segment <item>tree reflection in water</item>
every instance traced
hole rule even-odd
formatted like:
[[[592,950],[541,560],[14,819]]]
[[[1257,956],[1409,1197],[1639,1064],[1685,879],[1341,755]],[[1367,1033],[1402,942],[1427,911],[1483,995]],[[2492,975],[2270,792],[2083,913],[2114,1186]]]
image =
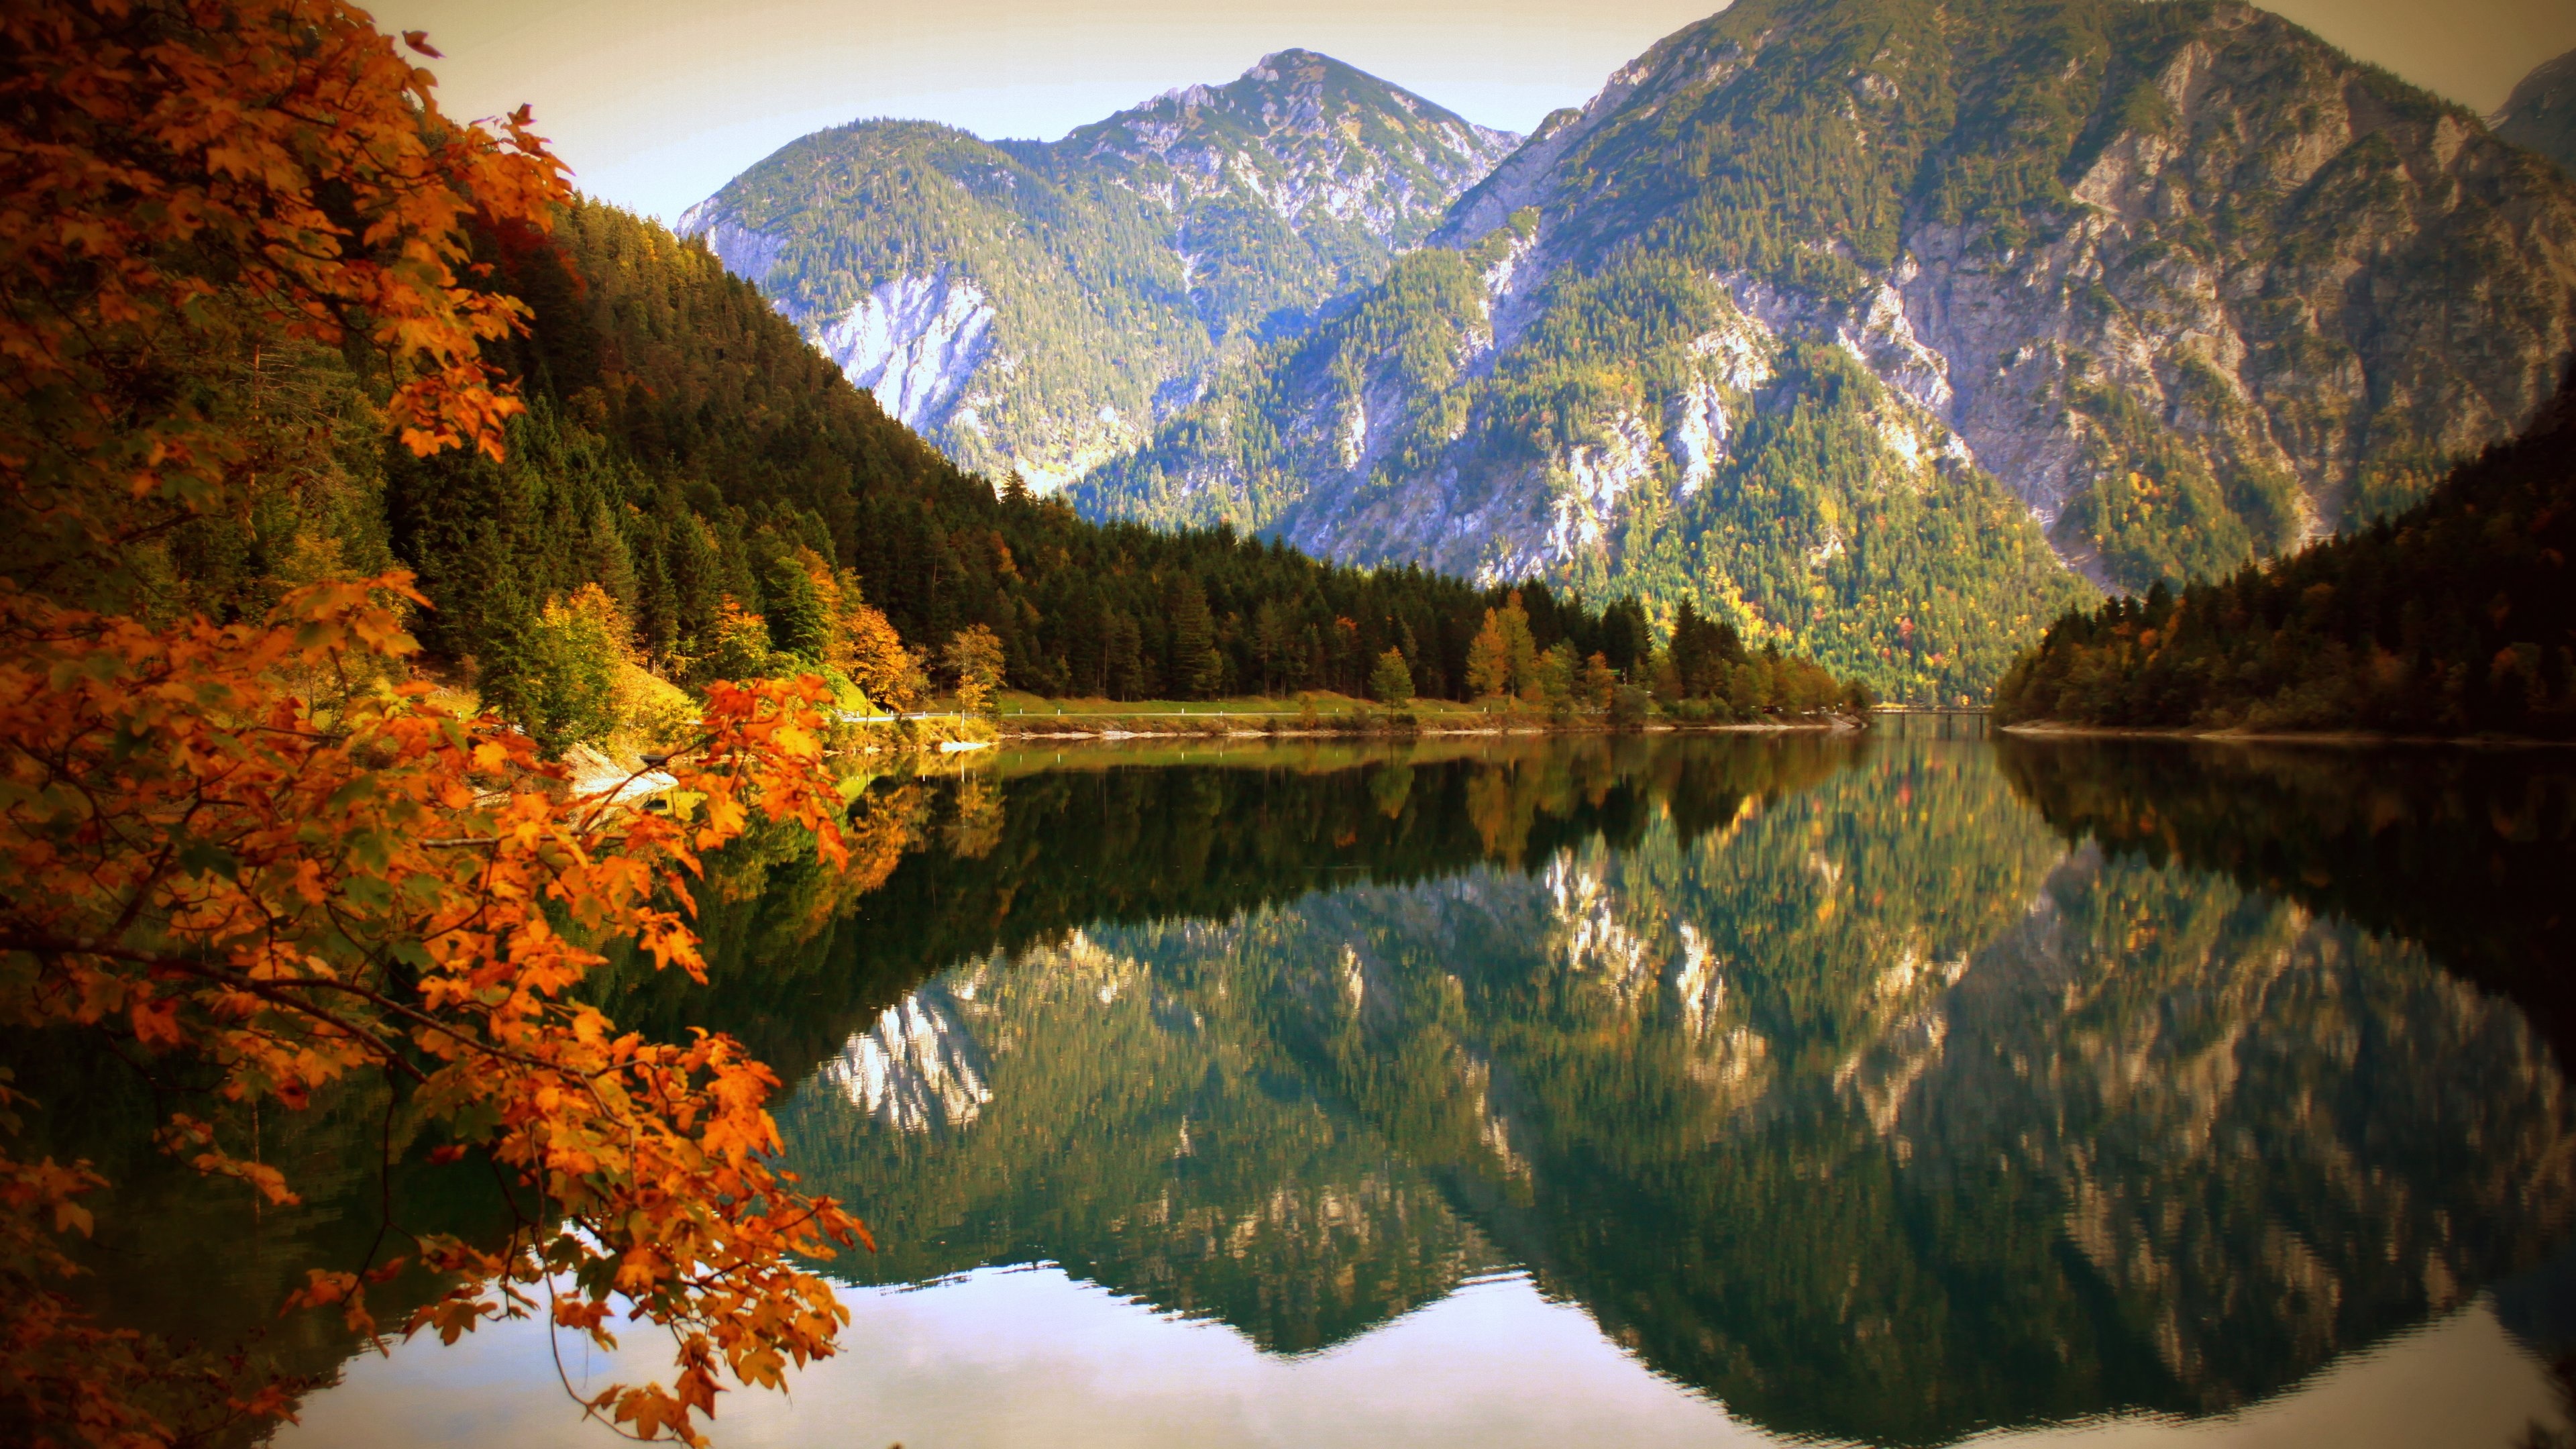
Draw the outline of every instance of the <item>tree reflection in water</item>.
[[[2442,932],[2434,903],[2339,903],[2340,879],[2385,894],[2394,881],[2346,867],[2314,793],[2408,836],[2403,860],[2453,860],[2508,883],[2567,855],[2565,798],[2525,760],[2499,772],[2520,813],[2465,784],[2424,805],[2367,760],[2055,761],[2017,745],[1768,746],[1696,741],[1540,749],[1517,761],[1379,762],[1339,775],[1208,770],[1013,782],[1004,839],[1085,840],[1072,816],[1126,821],[1135,832],[1077,864],[1033,854],[1030,873],[1101,871],[1124,908],[1069,911],[1015,941],[995,914],[992,945],[914,994],[989,1064],[989,1102],[953,1131],[894,1131],[826,1070],[786,1114],[798,1164],[859,1203],[885,1232],[879,1281],[920,1281],[981,1264],[1045,1260],[1163,1307],[1219,1317],[1278,1352],[1323,1348],[1438,1296],[1485,1267],[1521,1264],[1653,1366],[1776,1430],[1908,1444],[2128,1407],[2201,1415],[2249,1403],[2548,1257],[2569,1227],[2571,1108],[2534,997],[2520,1005],[2445,972],[2417,941],[2545,942],[2555,898],[2451,897],[2477,918]],[[1300,850],[1307,866],[1357,865],[1365,883],[1274,888]],[[2503,820],[2506,857],[2422,838]],[[961,1044],[909,1037],[927,1080]],[[2288,870],[2289,885],[2231,864],[2228,848]],[[1019,895],[954,880],[955,900]],[[844,1048],[888,1055],[871,1025]],[[2384,783],[2337,792],[2335,772]]]
[[[1507,1269],[1582,1312],[1642,1363],[1773,1432],[1906,1445],[2136,1409],[2197,1417],[2252,1403],[2495,1287],[2505,1321],[2536,1338],[2563,1333],[2576,1117],[2559,1064],[2571,1042],[2563,890],[2576,856],[2576,770],[2552,756],[2287,752],[1891,737],[1525,739],[1014,755],[871,782],[852,805],[860,868],[826,875],[786,836],[734,850],[705,891],[712,989],[628,968],[603,988],[621,1025],[732,1030],[800,1086],[779,1107],[794,1166],[868,1215],[884,1251],[832,1266],[858,1283],[926,1283],[981,1266],[1044,1262],[1160,1309],[1225,1323],[1274,1356],[1327,1350]],[[220,1344],[265,1318],[269,1287],[372,1228],[374,1182],[354,1180],[240,1254],[206,1253],[184,1303],[111,1271],[106,1298]],[[418,1167],[396,1186],[469,1232],[479,1207]],[[201,1243],[232,1220],[174,1190],[167,1243]],[[369,1131],[357,1102],[298,1131]]]

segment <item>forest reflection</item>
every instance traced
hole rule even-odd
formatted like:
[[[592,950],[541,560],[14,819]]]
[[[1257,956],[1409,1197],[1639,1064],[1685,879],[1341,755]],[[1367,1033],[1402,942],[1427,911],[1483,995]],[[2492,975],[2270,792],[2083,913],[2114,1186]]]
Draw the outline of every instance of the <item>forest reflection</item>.
[[[852,782],[857,869],[828,873],[785,833],[727,853],[703,891],[710,987],[625,962],[601,978],[612,1016],[659,1035],[703,1025],[739,1034],[793,1085],[776,1106],[794,1168],[867,1215],[883,1250],[827,1266],[853,1284],[926,1284],[981,1267],[1044,1262],[1162,1310],[1223,1322],[1272,1355],[1329,1350],[1499,1271],[1520,1271],[1650,1368],[1776,1433],[1902,1445],[2133,1410],[2199,1417],[2249,1404],[2493,1289],[2507,1324],[2549,1354],[2576,1345],[2522,1285],[2567,1274],[2576,1174],[2562,884],[2576,860],[2576,772],[2554,756],[2239,751],[1964,739],[1882,728],[1871,736],[1595,737],[1012,753]],[[283,1284],[375,1230],[374,1099],[354,1094],[272,1139],[332,1189],[256,1222],[109,1139],[150,1100],[103,1063],[98,1078],[82,1149],[163,1205],[139,1240],[102,1245],[100,1295],[128,1317],[217,1347],[260,1332]],[[407,1226],[467,1232],[499,1220],[488,1182],[410,1160],[394,1181]],[[323,1378],[351,1344],[303,1327],[262,1347]]]
[[[1164,1308],[1221,1318],[1273,1352],[1327,1348],[1498,1267],[1522,1266],[1652,1366],[1775,1430],[1888,1443],[1938,1443],[1981,1428],[2143,1409],[2200,1416],[2246,1404],[2549,1258],[2568,1232],[2574,1128],[2558,1061],[2532,1018],[2558,1019],[2528,955],[2556,939],[2556,896],[2514,892],[2568,854],[2564,780],[2529,764],[2422,775],[2357,758],[2164,757],[1913,741],[1631,739],[1530,745],[1509,755],[1043,773],[953,784],[975,853],[929,846],[840,924],[835,947],[876,963],[904,925],[941,921],[952,968],[866,1007],[783,1114],[797,1166],[862,1207],[887,1243],[867,1281],[926,1281],[985,1264],[1044,1261]],[[2424,943],[2473,954],[2525,1007],[2444,971]]]

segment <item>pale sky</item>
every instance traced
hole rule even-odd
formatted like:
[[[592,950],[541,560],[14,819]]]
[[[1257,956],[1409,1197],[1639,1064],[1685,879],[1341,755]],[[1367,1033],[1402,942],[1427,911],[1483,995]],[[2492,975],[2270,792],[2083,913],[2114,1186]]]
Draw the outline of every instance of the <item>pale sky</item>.
[[[1715,0],[1331,0],[1255,5],[1205,0],[389,0],[373,8],[382,29],[425,29],[447,58],[430,63],[447,113],[473,119],[527,103],[586,192],[668,220],[795,136],[868,116],[942,120],[986,137],[1053,137],[1175,86],[1230,80],[1267,52],[1299,46],[1334,55],[1484,124],[1525,131],[1555,106],[1581,104],[1616,68],[1668,34],[1714,11]],[[2566,0],[2281,0],[2272,7],[2356,55],[2483,112],[2492,111],[2533,65],[2576,47],[2576,4]]]

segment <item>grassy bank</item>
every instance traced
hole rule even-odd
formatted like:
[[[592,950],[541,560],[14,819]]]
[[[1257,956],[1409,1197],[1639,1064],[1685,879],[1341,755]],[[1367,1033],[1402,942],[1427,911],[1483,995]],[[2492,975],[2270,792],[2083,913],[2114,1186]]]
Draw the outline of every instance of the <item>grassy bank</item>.
[[[1054,699],[1007,691],[997,698],[991,726],[1005,740],[1247,735],[1409,735],[1594,732],[1622,729],[1720,729],[1748,731],[1855,728],[1861,721],[1840,714],[1777,715],[1751,722],[1707,720],[1655,709],[1626,720],[1601,711],[1553,712],[1512,701],[1469,703],[1425,699],[1394,709],[1343,694],[1313,691],[1293,698],[1246,696],[1221,699],[1116,701],[1097,698]]]

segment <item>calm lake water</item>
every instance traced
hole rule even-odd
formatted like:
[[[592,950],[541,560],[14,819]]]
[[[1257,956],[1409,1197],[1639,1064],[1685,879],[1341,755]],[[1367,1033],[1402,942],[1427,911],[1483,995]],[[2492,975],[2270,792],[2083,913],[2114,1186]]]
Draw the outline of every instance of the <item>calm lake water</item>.
[[[616,1014],[663,1030],[702,1019],[742,1035],[793,1084],[776,1107],[797,1169],[868,1216],[883,1251],[830,1264],[853,1315],[844,1354],[798,1376],[792,1396],[728,1394],[713,1429],[719,1444],[884,1446],[1940,1443],[2510,1445],[2568,1420],[2552,1364],[2576,1348],[2576,993],[2567,983],[2576,862],[2576,761],[2562,754],[2380,753],[1988,740],[1976,721],[1885,726],[1868,739],[1692,737],[1002,752],[871,788],[855,808],[867,869],[835,882],[782,850],[731,864],[710,909],[720,963],[711,992],[636,974]],[[610,1443],[571,1413],[541,1329],[510,1325],[349,1360],[278,1442],[296,1446]],[[202,1214],[124,1247],[115,1283],[167,1322],[217,1328],[316,1251],[372,1232],[372,1179],[256,1224]],[[576,1385],[660,1372],[667,1355],[639,1332],[624,1363],[564,1347]],[[401,1179],[414,1213],[471,1224],[477,1209],[434,1170]],[[317,1171],[336,1151],[326,1122],[298,1141]],[[347,1346],[316,1338],[296,1348],[323,1367]]]

